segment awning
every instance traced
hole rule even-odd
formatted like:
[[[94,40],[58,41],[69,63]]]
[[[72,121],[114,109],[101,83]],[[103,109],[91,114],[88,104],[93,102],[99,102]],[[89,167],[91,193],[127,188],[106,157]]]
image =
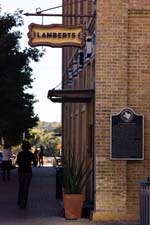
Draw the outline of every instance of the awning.
[[[81,103],[79,102],[84,103],[84,102],[86,103],[91,102],[92,98],[93,100],[94,94],[94,89],[69,89],[55,90],[53,89],[48,91],[48,98],[53,102],[67,102],[74,103],[72,102]]]

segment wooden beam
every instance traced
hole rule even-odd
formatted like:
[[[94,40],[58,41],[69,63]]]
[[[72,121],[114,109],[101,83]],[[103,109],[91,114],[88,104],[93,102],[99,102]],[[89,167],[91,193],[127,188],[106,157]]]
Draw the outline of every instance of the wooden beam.
[[[71,103],[87,103],[91,101],[91,98],[68,98],[62,97],[64,98],[56,97],[52,97],[50,98],[49,98],[52,102],[61,103],[65,102],[64,103],[66,102]]]
[[[48,93],[48,97],[51,101],[56,102],[71,102],[69,103],[74,102],[89,102],[93,99],[94,95],[94,89],[81,89],[83,90],[79,89],[80,90],[76,89],[64,89],[60,90],[49,90]]]

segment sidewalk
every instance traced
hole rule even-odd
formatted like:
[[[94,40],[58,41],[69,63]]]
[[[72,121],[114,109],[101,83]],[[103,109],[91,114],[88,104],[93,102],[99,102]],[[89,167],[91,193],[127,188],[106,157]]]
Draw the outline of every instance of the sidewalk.
[[[33,168],[33,176],[30,188],[28,204],[26,209],[22,209],[18,208],[17,201],[18,186],[17,175],[17,169],[11,170],[11,181],[3,182],[0,176],[0,225],[58,225],[105,225],[105,224],[112,225],[124,225],[127,223],[111,223],[93,222],[87,219],[74,220],[66,220],[63,215],[63,212],[60,205],[60,200],[56,199],[55,190],[55,168],[46,166],[40,167]],[[0,175],[1,177],[1,170]]]

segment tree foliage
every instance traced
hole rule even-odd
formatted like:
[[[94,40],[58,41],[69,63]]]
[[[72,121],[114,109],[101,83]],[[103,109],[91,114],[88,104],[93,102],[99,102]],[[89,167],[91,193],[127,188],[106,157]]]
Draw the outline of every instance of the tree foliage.
[[[14,145],[18,144],[21,140],[22,135],[24,132],[27,134],[30,128],[34,127],[37,123],[38,119],[38,116],[34,114],[33,105],[36,101],[34,95],[27,92],[28,88],[32,88],[33,77],[32,79],[32,69],[30,65],[31,60],[38,62],[41,56],[43,56],[43,52],[41,52],[36,48],[26,48],[22,50],[20,44],[20,40],[22,36],[21,32],[17,29],[24,24],[22,18],[21,11],[16,11],[13,15],[7,14],[0,16],[0,66],[0,103],[1,107],[0,112],[0,137],[4,136],[3,137],[5,141],[10,143]]]
[[[41,128],[42,126],[42,122],[39,122],[37,127],[32,129],[30,132],[31,132],[32,139],[29,141],[31,141],[31,145],[37,147],[37,148],[42,145],[44,148],[44,155],[47,156],[57,156],[60,154],[61,146],[61,137],[56,135],[59,133],[61,133],[61,124],[57,123],[53,124],[54,123],[47,123],[47,129],[45,125],[45,129]],[[49,128],[49,127],[51,127],[50,131]],[[53,126],[54,124],[54,128]]]

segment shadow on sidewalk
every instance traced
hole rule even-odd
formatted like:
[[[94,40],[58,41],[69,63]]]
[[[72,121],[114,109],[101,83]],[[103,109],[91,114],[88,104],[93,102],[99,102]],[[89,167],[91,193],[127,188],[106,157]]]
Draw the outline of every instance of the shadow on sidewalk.
[[[10,220],[30,218],[34,218],[59,217],[63,217],[63,213],[60,204],[60,200],[56,199],[56,191],[55,178],[56,180],[55,172],[55,168],[46,166],[42,167],[37,167],[33,168],[33,176],[29,192],[28,204],[26,209],[22,209],[18,208],[17,201],[18,187],[17,172],[17,168],[11,171],[11,179],[12,180],[3,182],[1,177],[0,182],[0,224],[4,224],[2,223],[3,219],[5,222]],[[2,171],[0,171],[0,175],[2,178]]]

